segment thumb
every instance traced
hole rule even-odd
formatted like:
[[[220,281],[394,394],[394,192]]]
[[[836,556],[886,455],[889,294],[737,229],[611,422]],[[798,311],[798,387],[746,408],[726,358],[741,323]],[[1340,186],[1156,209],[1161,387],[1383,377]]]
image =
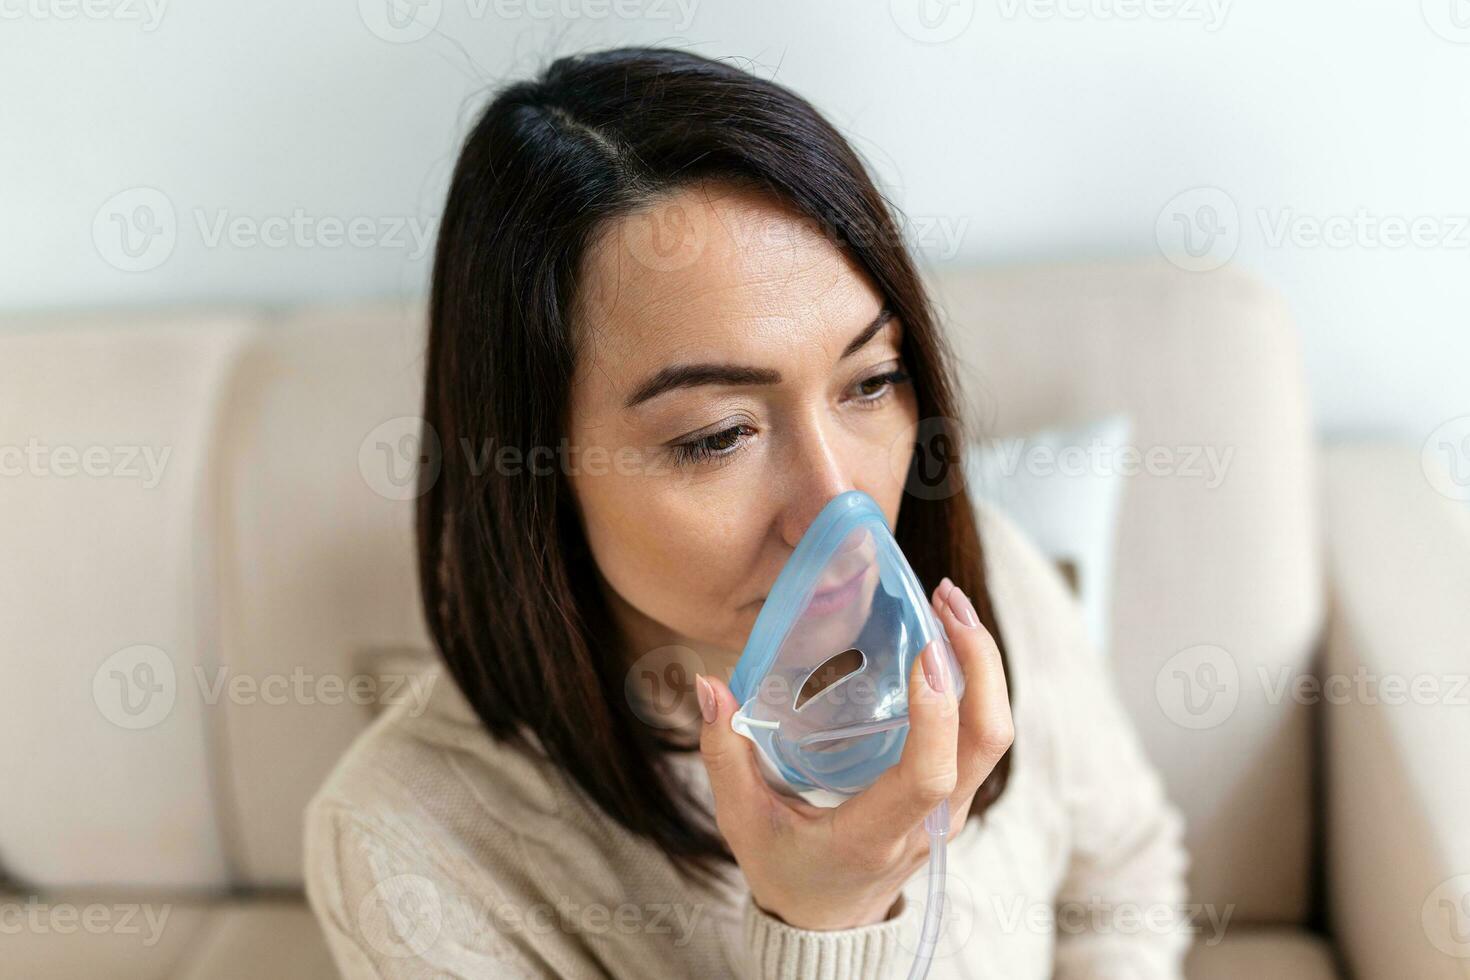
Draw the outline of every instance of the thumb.
[[[696,691],[704,721],[701,729],[700,752],[709,776],[722,829],[729,823],[741,823],[751,815],[762,812],[774,803],[774,796],[760,772],[754,743],[732,729],[731,718],[738,709],[735,698],[722,681],[704,674],[695,674]]]

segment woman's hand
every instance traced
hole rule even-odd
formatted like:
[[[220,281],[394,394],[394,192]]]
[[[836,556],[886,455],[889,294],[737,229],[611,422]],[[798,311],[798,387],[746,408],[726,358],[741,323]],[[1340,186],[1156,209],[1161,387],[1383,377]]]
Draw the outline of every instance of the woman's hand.
[[[890,916],[903,885],[927,860],[929,841],[921,822],[945,798],[950,801],[952,835],[962,827],[976,792],[1012,743],[1013,727],[1004,673],[996,643],[980,623],[970,600],[946,578],[935,591],[931,604],[946,629],[967,685],[963,703],[956,704],[953,681],[929,648],[916,661],[909,682],[910,729],[900,759],[869,788],[836,808],[822,809],[776,794],[761,777],[753,744],[730,729],[730,717],[739,708],[725,684],[699,675],[696,680],[703,716],[701,750],[715,796],[717,824],[742,869],[757,905],[795,928],[833,931],[881,922]]]

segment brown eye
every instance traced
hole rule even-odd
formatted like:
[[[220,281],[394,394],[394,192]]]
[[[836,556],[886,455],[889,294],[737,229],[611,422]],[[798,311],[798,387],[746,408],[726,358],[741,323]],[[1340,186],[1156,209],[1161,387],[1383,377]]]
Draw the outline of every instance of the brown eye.
[[[733,427],[702,440],[709,452],[719,452],[726,451],[735,445],[741,433],[740,427]]]
[[[876,402],[881,400],[892,387],[909,381],[908,374],[900,369],[886,372],[872,376],[859,382],[857,386],[859,391],[858,400],[862,402]]]
[[[728,456],[738,450],[743,438],[752,432],[749,425],[740,424],[728,428],[673,447],[675,461],[680,465],[691,465],[709,461]]]

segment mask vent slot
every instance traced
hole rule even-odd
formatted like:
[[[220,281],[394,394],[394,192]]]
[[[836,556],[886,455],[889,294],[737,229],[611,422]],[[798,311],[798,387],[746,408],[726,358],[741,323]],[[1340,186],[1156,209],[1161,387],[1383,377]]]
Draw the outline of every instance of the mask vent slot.
[[[856,648],[850,648],[827,659],[809,674],[798,691],[794,707],[798,711],[818,695],[832,688],[862,670],[866,663],[865,653]]]

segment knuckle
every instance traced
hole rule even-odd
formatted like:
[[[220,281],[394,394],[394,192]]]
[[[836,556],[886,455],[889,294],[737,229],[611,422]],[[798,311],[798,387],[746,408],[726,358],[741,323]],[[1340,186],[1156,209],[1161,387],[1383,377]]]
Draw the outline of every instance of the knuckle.
[[[1013,744],[1015,732],[1012,718],[1007,715],[986,720],[982,725],[978,734],[979,745],[987,757],[998,760]]]
[[[919,799],[926,804],[936,804],[952,795],[956,788],[958,777],[956,767],[947,765],[927,768],[917,776],[914,782],[914,790]]]
[[[706,768],[712,775],[718,775],[732,770],[735,761],[734,753],[711,746],[703,746],[702,754]]]
[[[993,635],[982,625],[968,635],[971,639],[969,652],[974,656],[983,660],[1000,659],[1000,652],[999,647]]]

